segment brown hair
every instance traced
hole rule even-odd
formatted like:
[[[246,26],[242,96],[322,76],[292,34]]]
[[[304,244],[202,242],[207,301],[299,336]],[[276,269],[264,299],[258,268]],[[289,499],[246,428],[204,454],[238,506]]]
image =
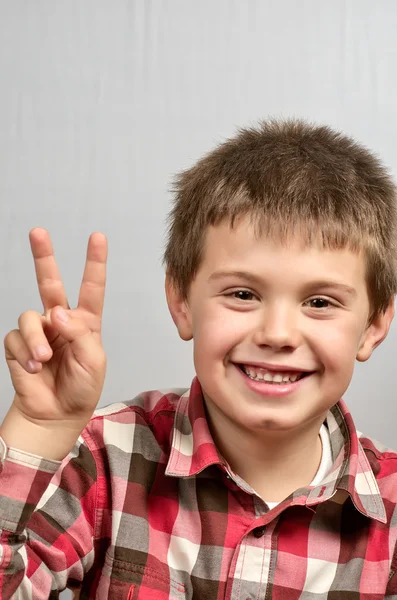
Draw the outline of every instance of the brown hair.
[[[175,202],[169,216],[168,238],[164,256],[164,263],[173,282],[185,298],[201,262],[207,228],[227,219],[233,228],[236,217],[243,215],[250,216],[258,234],[277,236],[283,244],[299,231],[305,245],[319,243],[325,248],[337,249],[347,247],[355,252],[363,251],[366,261],[368,290],[372,311],[371,318],[384,311],[397,290],[396,261],[396,187],[386,169],[375,155],[349,137],[326,126],[317,126],[301,120],[269,120],[260,123],[257,128],[240,129],[236,136],[227,140],[201,159],[191,168],[179,174],[175,181]]]

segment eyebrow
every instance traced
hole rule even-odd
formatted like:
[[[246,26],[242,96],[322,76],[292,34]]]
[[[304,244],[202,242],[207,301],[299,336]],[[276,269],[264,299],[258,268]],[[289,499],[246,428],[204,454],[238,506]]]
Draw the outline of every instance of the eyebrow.
[[[208,283],[225,279],[232,278],[242,279],[255,285],[263,285],[264,281],[259,277],[251,273],[243,271],[236,271],[214,271],[208,279]],[[320,280],[315,280],[307,282],[304,287],[306,291],[313,288],[329,289],[332,288],[337,289],[353,297],[357,297],[357,293],[356,289],[346,284],[330,279],[322,279]]]

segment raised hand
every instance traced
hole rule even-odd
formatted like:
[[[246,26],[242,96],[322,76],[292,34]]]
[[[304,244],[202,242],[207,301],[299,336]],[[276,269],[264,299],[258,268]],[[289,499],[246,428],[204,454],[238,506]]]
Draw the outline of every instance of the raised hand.
[[[4,341],[6,358],[15,392],[13,410],[26,420],[47,430],[60,430],[63,422],[69,428],[81,430],[89,420],[100,398],[106,372],[106,358],[101,339],[101,325],[106,279],[107,239],[102,233],[93,233],[89,238],[86,261],[77,307],[70,309],[54,255],[50,236],[46,230],[37,227],[30,232],[30,241],[36,272],[38,286],[44,310],[43,314],[33,311],[22,312],[18,321],[18,327],[7,334]]]

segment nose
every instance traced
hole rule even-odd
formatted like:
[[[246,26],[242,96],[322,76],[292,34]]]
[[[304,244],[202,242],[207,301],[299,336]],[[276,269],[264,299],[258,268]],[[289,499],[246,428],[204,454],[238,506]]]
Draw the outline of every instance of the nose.
[[[277,305],[267,305],[261,315],[261,319],[258,323],[254,335],[254,342],[260,346],[268,346],[275,350],[287,349],[291,350],[297,348],[301,342],[301,333],[299,325],[299,318],[297,309],[285,304],[277,303]]]

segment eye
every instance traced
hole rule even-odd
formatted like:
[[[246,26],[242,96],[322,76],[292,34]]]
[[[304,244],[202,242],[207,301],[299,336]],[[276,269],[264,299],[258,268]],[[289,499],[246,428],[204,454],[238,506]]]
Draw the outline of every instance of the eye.
[[[237,290],[226,294],[226,295],[233,298],[244,301],[250,301],[255,299],[256,297],[253,293],[247,290]]]
[[[311,308],[320,309],[325,309],[329,308],[334,305],[329,299],[320,297],[316,297],[308,300],[307,300],[305,304],[309,304]]]

